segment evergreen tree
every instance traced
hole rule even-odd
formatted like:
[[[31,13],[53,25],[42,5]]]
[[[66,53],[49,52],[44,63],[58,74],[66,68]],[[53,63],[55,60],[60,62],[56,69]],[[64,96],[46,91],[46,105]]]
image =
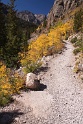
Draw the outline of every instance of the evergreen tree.
[[[0,0],[0,59],[4,58],[2,57],[4,53],[5,46],[6,42],[6,33],[5,20],[6,20],[5,15],[3,12],[2,4]]]
[[[5,52],[5,56],[4,56],[7,67],[17,67],[18,65],[19,57],[18,56],[18,52],[20,52],[21,42],[21,38],[19,34],[18,28],[16,15],[15,6],[15,0],[10,0],[10,1],[7,17],[7,22],[6,26],[7,34],[7,40]]]

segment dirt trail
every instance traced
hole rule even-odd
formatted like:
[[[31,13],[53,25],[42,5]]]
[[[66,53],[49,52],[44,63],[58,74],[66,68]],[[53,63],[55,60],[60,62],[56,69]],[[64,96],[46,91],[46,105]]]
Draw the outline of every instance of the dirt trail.
[[[28,124],[83,124],[83,90],[82,85],[77,76],[73,71],[74,64],[75,60],[75,58],[72,51],[74,49],[71,43],[67,42],[66,44],[66,48],[63,53],[54,58],[50,61],[49,60],[48,66],[50,67],[47,71],[42,77],[41,83],[42,83],[47,86],[47,87],[48,88],[43,91],[30,91],[29,93],[23,92],[22,91],[21,97],[16,97],[16,100],[23,104],[23,108],[31,108],[31,111],[29,112],[28,113],[25,109],[24,115],[19,116],[19,121],[17,121],[13,124],[23,124],[23,121],[21,120],[25,119],[25,123]]]

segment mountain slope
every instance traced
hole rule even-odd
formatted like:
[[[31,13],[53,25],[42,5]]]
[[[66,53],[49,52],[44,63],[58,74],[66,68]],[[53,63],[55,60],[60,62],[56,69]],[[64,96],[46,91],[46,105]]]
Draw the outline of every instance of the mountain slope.
[[[73,10],[74,9],[83,3],[83,0],[55,0],[54,4],[47,16],[48,27],[53,24],[54,20],[56,22],[58,18],[63,17],[61,16],[65,15],[65,12],[66,14],[69,10]]]
[[[30,22],[31,22],[38,25],[39,24],[40,24],[45,20],[46,16],[42,14],[38,14],[37,16],[37,14],[33,14],[32,12],[27,11],[23,11],[21,12],[17,12],[17,17],[22,19],[23,20]]]

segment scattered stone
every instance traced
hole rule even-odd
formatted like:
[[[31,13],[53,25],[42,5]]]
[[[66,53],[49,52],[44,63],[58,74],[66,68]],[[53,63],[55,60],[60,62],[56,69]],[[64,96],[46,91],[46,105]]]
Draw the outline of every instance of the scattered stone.
[[[59,51],[58,54],[61,54],[62,52],[63,51]]]
[[[24,123],[26,123],[25,119],[23,122]]]
[[[59,118],[61,118],[61,115],[59,115]]]
[[[19,119],[18,116],[17,118],[16,116],[15,121],[17,121],[18,123]]]
[[[83,75],[80,75],[80,77],[83,81]]]
[[[83,71],[83,64],[81,62],[78,66],[78,70],[81,71]]]
[[[52,76],[52,74],[49,75]]]
[[[75,75],[74,78],[76,78]]]

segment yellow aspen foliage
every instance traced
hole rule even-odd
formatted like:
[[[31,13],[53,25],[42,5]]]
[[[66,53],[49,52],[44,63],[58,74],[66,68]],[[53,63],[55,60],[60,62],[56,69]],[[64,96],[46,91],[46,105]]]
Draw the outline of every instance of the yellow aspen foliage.
[[[20,88],[24,87],[23,86],[23,82],[24,84],[23,78],[22,78],[17,74],[16,73],[12,76],[11,77],[10,70],[11,69],[7,69],[5,65],[1,62],[0,63],[0,97],[3,93],[5,97],[6,96],[8,96],[6,95],[10,96],[14,93],[19,93]]]
[[[21,63],[24,67],[25,65],[25,68],[27,71],[28,72],[34,71],[40,64],[41,66],[40,61],[43,56],[51,55],[55,53],[56,53],[62,49],[64,45],[63,45],[62,41],[65,39],[67,32],[70,33],[71,33],[73,29],[72,30],[73,26],[73,22],[74,21],[70,20],[69,21],[63,24],[58,25],[56,28],[56,26],[53,28],[49,30],[51,31],[47,34],[42,34],[34,41],[29,44],[28,53],[27,51],[26,56],[24,59],[22,56],[23,56],[23,52],[21,56],[23,58],[21,59]]]
[[[19,93],[21,88],[23,88],[24,81],[23,77],[19,76],[18,73],[16,73],[13,75],[14,76],[10,78],[11,89],[13,94],[15,93]]]
[[[6,94],[10,94],[9,93],[11,89],[11,84],[9,84],[9,79],[7,75],[7,70],[5,65],[1,62],[0,63],[0,93],[3,92]]]

